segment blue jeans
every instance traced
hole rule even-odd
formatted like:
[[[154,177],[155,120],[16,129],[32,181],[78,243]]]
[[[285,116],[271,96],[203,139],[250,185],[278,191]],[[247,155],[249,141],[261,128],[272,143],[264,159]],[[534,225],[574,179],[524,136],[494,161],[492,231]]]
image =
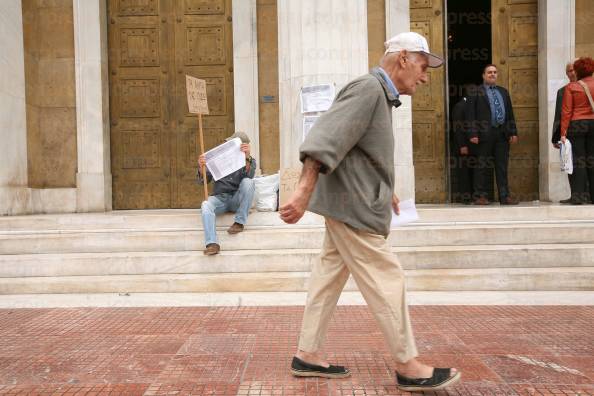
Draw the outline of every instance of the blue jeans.
[[[227,212],[236,212],[234,222],[245,225],[247,221],[249,210],[252,203],[255,190],[255,184],[253,179],[245,178],[241,182],[238,190],[234,193],[226,193],[210,196],[207,201],[202,201],[201,210],[205,240],[205,245],[213,243],[219,243],[216,233],[216,215]]]

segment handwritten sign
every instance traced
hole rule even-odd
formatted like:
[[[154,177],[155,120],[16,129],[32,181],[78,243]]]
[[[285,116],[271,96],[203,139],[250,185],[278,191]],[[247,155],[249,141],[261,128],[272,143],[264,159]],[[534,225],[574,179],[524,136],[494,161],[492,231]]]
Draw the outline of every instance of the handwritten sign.
[[[189,112],[195,114],[209,114],[208,106],[207,102],[206,85],[206,81],[197,78],[186,75],[186,84],[187,96]]]
[[[287,203],[291,195],[295,191],[301,174],[302,168],[301,166],[297,167],[294,167],[282,169],[280,173],[279,196],[279,201],[280,207]]]

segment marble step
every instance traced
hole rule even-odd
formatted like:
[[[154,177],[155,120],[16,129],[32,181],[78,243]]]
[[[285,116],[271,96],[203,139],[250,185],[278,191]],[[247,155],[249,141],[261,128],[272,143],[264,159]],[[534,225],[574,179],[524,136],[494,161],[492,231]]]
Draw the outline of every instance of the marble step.
[[[158,274],[193,274],[290,272],[309,271],[313,262],[319,253],[319,249],[275,249],[273,250],[224,250],[217,256],[204,256],[201,251],[86,253],[13,255],[0,255],[0,278],[81,276],[106,276]],[[594,244],[548,244],[538,245],[523,245],[430,246],[422,247],[393,247],[404,269],[478,269],[577,267],[593,267],[594,259]]]
[[[274,292],[265,292],[167,293],[99,293],[21,294],[3,295],[0,299],[0,309],[34,308],[115,307],[161,307],[220,306],[224,307],[235,306],[304,306],[308,292]],[[407,304],[412,305],[594,305],[594,291],[407,291]],[[367,305],[359,291],[342,291],[337,305]]]
[[[0,278],[0,294],[123,293],[202,293],[251,292],[301,292],[307,290],[309,272],[267,272],[263,273],[172,274],[117,275],[99,276],[67,276],[20,278]],[[554,267],[552,268],[508,268],[486,269],[446,269],[406,270],[407,288],[412,291],[594,291],[594,268],[574,267]],[[354,282],[351,278],[345,288],[346,292],[357,290]]]
[[[102,213],[14,216],[0,216],[0,233],[10,231],[53,230],[138,229],[150,230],[171,228],[176,229],[201,229],[201,219],[199,210],[155,210],[117,211]],[[418,205],[419,224],[443,223],[454,224],[459,223],[528,222],[586,220],[594,221],[594,205],[578,206],[567,206],[542,203],[538,205],[522,205],[510,207],[502,207],[498,205],[483,207],[470,206]],[[287,226],[280,219],[277,212],[251,212],[249,219],[249,227],[268,226]],[[322,217],[307,212],[304,218],[294,227],[317,225],[323,225]],[[219,217],[219,225],[227,226],[232,223],[233,215],[227,214]]]
[[[147,251],[190,251],[203,249],[204,233],[196,229],[126,230],[94,229],[96,230],[30,231],[11,231],[0,233],[0,252],[7,255],[22,254],[108,252]],[[533,223],[437,225],[412,225],[392,230],[389,240],[393,247],[486,245],[559,244],[594,243],[594,222]],[[279,227],[250,227],[244,232],[238,235],[229,235],[222,226],[218,231],[221,246],[226,250],[316,249],[321,248],[324,232],[323,226],[296,227]]]

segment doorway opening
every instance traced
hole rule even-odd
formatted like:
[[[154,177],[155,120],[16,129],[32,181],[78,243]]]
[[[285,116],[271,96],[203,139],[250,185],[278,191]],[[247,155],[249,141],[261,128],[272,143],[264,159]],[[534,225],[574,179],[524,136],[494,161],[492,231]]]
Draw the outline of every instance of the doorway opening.
[[[447,0],[446,30],[447,56],[448,115],[448,136],[449,146],[450,202],[457,203],[467,201],[471,198],[469,194],[472,190],[472,173],[468,166],[473,164],[461,158],[458,144],[453,133],[452,113],[454,106],[464,97],[464,88],[469,84],[482,84],[482,70],[486,64],[491,63],[492,55],[492,27],[491,0]],[[492,201],[492,191],[489,197]]]

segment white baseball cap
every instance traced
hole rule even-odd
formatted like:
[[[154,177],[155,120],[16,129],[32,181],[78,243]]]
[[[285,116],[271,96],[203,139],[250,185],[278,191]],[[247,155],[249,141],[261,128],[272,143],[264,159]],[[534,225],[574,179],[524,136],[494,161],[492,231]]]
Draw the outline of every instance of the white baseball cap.
[[[430,53],[427,41],[423,36],[415,32],[404,32],[393,37],[384,43],[386,49],[385,53],[399,52],[403,50],[406,50],[410,52],[419,52],[425,54],[428,59],[428,67],[435,68],[441,66],[443,63],[443,59],[435,54]]]

